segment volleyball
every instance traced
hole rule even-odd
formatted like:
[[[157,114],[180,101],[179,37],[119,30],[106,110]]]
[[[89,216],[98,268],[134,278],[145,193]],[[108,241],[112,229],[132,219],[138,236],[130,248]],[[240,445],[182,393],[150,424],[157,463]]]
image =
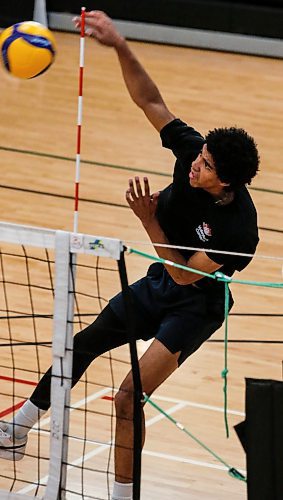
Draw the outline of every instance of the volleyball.
[[[17,77],[25,79],[30,79],[40,75],[46,71],[50,67],[54,60],[56,51],[56,44],[54,36],[49,29],[39,23],[32,21],[24,21],[16,24],[6,29],[1,33],[0,38],[1,59],[7,71]]]

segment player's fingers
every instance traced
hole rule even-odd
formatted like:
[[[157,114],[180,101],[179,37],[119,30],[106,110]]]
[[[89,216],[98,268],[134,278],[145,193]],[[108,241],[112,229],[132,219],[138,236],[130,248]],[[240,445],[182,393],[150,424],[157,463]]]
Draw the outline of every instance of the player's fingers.
[[[74,17],[72,20],[72,21],[76,28],[79,28],[81,24],[81,18],[79,17]]]
[[[144,177],[144,182],[145,196],[150,196],[150,191],[149,182],[147,177]]]
[[[92,37],[92,36],[97,39],[100,38],[96,35],[98,35],[98,33],[96,29],[92,28],[88,28],[85,30],[85,34],[90,37]]]
[[[107,17],[104,12],[100,11],[86,11],[84,15],[86,20],[90,20],[96,18],[96,19],[100,19],[103,17]],[[75,20],[80,22],[81,20],[81,16],[76,16],[72,19],[73,21]]]
[[[72,21],[75,26],[75,28],[80,28],[82,23],[81,21],[81,17],[74,17],[72,20]],[[92,23],[85,22],[87,28],[87,26],[92,26]],[[84,31],[87,32],[87,29]],[[89,29],[91,29],[90,27]]]
[[[85,14],[85,18],[93,18],[97,16],[97,14],[95,14],[99,11],[86,11]]]
[[[126,195],[125,193],[126,200],[130,207],[132,205],[133,201],[131,197],[131,193],[129,188],[126,192]]]
[[[86,23],[100,23],[105,22],[105,20],[109,19],[107,15],[103,12],[101,11],[93,11],[89,12],[86,12],[85,15],[85,19]]]
[[[106,15],[103,11],[97,10],[94,10],[90,11],[86,11],[85,13],[85,17],[98,17],[96,18],[106,17]]]
[[[143,195],[141,186],[139,177],[137,175],[135,178],[136,188],[138,196],[138,197],[142,197]]]
[[[133,200],[136,200],[137,198],[133,181],[133,179],[129,179],[129,190]]]

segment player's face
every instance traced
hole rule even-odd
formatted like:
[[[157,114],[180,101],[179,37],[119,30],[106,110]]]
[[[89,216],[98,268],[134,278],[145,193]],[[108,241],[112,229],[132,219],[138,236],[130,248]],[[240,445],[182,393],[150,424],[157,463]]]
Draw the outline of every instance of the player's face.
[[[203,147],[197,158],[192,162],[190,173],[189,171],[189,180],[192,187],[201,188],[207,191],[216,196],[222,192],[224,187],[228,185],[221,182],[217,175],[214,162],[212,157],[210,153],[208,152],[206,143]]]

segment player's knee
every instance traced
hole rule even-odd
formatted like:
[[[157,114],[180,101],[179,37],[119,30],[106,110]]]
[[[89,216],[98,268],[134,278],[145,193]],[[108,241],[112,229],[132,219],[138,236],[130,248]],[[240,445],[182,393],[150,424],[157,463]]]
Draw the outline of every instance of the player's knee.
[[[125,388],[121,387],[115,397],[116,416],[120,418],[131,419],[132,419],[133,415],[133,391],[130,387]]]

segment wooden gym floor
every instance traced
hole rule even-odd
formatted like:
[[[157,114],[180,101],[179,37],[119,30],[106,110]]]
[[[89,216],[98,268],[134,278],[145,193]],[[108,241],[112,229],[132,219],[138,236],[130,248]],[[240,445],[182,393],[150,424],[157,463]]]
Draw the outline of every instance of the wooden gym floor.
[[[261,170],[253,185],[251,193],[258,210],[261,241],[257,253],[282,258],[282,230],[283,197],[282,148],[283,124],[282,83],[283,61],[256,57],[131,42],[132,47],[158,85],[171,111],[203,133],[216,126],[240,125],[256,138],[261,156]],[[73,200],[75,167],[79,41],[77,35],[57,33],[58,53],[55,64],[45,75],[30,81],[22,81],[12,78],[1,69],[0,88],[1,121],[0,126],[0,153],[1,163],[0,200],[1,220],[15,223],[69,230],[73,227]],[[174,160],[170,152],[162,149],[158,135],[127,95],[114,52],[87,39],[86,50],[83,115],[79,232],[120,238],[126,242],[149,242],[140,224],[126,205],[124,194],[129,176],[147,173],[153,190],[161,189],[169,183]],[[231,465],[245,470],[245,457],[232,427],[244,418],[244,377],[282,378],[282,349],[280,345],[238,342],[229,345],[229,417],[231,436],[228,441],[225,437],[222,410],[223,403],[221,371],[223,367],[223,343],[207,343],[180,368],[156,393],[158,403]],[[165,419],[155,419],[157,412],[148,405],[146,413],[149,428],[143,457],[142,500],[167,499],[224,500],[246,499],[245,484],[229,477],[219,463]],[[234,314],[229,321],[229,337],[235,340],[282,340],[282,318],[243,315],[249,313],[282,314],[282,291],[233,284],[232,289],[235,300]],[[255,259],[241,275],[241,279],[276,282],[282,281],[282,260]],[[140,277],[149,264],[143,258],[127,257],[130,281]],[[97,365],[103,378],[109,362],[101,360]],[[151,247],[138,243],[129,243],[133,247],[153,252]],[[94,420],[92,439],[100,439],[94,431],[100,427],[100,420]],[[22,473],[28,476],[29,470],[24,461],[20,463]],[[2,462],[0,467],[11,472],[13,464]],[[79,400],[84,391],[78,388],[74,398]],[[213,338],[223,339],[222,328]],[[29,397],[29,387],[23,390],[23,397]],[[92,483],[89,490],[94,495],[97,487]],[[9,487],[1,478],[0,488]],[[121,368],[116,379],[124,375]],[[47,439],[43,437],[43,446],[47,446]],[[146,347],[139,344],[140,353]],[[22,486],[14,491],[25,491]]]

